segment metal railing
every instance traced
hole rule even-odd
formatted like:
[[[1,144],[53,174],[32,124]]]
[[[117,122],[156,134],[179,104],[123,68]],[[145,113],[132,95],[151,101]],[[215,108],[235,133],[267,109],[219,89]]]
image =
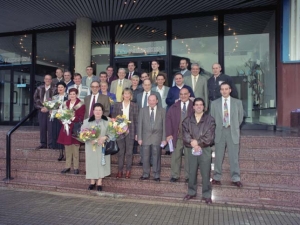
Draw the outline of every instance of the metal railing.
[[[13,179],[11,176],[11,135],[22,125],[29,119],[33,118],[35,114],[37,111],[37,109],[34,109],[25,117],[16,125],[13,128],[7,132],[6,137],[6,178],[2,179],[5,181],[8,181]]]

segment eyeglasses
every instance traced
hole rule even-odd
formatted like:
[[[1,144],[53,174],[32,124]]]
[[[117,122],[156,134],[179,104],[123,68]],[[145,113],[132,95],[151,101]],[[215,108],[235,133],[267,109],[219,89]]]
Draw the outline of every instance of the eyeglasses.
[[[91,86],[91,88],[99,88],[99,86]]]

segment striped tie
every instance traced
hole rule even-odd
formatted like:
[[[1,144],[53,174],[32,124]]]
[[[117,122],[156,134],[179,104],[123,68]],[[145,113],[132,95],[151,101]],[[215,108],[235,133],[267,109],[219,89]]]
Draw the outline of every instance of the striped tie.
[[[224,104],[223,119],[223,125],[226,129],[229,125],[229,114],[228,109],[227,100],[226,98]]]

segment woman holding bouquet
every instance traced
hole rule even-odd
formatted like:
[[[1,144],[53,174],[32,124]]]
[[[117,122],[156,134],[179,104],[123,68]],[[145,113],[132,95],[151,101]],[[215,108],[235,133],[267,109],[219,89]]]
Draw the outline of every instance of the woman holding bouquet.
[[[117,144],[119,148],[118,157],[118,172],[116,178],[122,178],[123,174],[124,159],[124,155],[126,155],[126,173],[125,178],[130,178],[131,172],[133,153],[133,149],[134,141],[136,138],[137,132],[138,112],[138,108],[137,104],[131,101],[133,96],[130,88],[124,88],[122,95],[123,101],[115,103],[112,115],[114,118],[119,115],[125,115],[130,122],[128,125],[129,134],[128,134],[122,139],[117,140]]]
[[[85,105],[81,102],[79,98],[77,98],[78,92],[79,91],[75,88],[71,88],[69,91],[69,100],[65,102],[64,103],[62,108],[71,110],[70,109],[74,111],[74,118],[69,121],[72,122],[61,127],[61,128],[57,142],[64,145],[65,146],[66,158],[66,164],[65,169],[61,171],[61,173],[65,173],[70,172],[71,163],[73,158],[74,175],[75,174],[79,174],[79,152],[80,142],[72,137],[72,131],[75,122],[79,122],[83,121],[85,112]],[[65,126],[69,126],[69,131],[68,133]]]
[[[61,161],[64,157],[63,151],[64,147],[62,144],[57,143],[57,141],[62,125],[58,119],[56,118],[54,118],[52,124],[52,133],[53,143],[52,145],[53,149],[59,149],[60,153],[59,156],[58,161]],[[66,92],[65,94],[66,86],[67,85],[63,82],[58,82],[56,85],[58,94],[53,96],[52,99],[53,101],[57,101],[61,102],[61,105],[64,101],[68,100],[68,96]]]
[[[90,129],[96,127],[100,128],[100,133],[99,137],[95,140],[90,141],[86,141],[85,146],[86,171],[86,179],[90,179],[90,184],[87,190],[93,190],[97,186],[97,191],[102,191],[102,179],[107,176],[109,176],[111,172],[110,155],[105,155],[105,163],[103,166],[103,160],[102,147],[105,141],[109,139],[109,135],[107,131],[108,123],[109,122],[107,117],[103,115],[104,109],[103,105],[100,103],[95,103],[93,107],[93,111],[94,115],[89,118],[85,120],[81,128],[81,132],[85,129]]]

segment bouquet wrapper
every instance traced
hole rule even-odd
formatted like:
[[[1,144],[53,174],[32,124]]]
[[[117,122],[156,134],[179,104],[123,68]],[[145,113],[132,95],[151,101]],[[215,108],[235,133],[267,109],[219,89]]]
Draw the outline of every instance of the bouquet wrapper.
[[[171,139],[168,141],[168,143],[170,152],[173,152],[174,150],[173,143]]]
[[[65,132],[66,130],[67,135],[69,135],[70,131],[70,126],[68,125],[72,123],[71,122],[70,120],[63,120],[62,123],[64,126]]]

